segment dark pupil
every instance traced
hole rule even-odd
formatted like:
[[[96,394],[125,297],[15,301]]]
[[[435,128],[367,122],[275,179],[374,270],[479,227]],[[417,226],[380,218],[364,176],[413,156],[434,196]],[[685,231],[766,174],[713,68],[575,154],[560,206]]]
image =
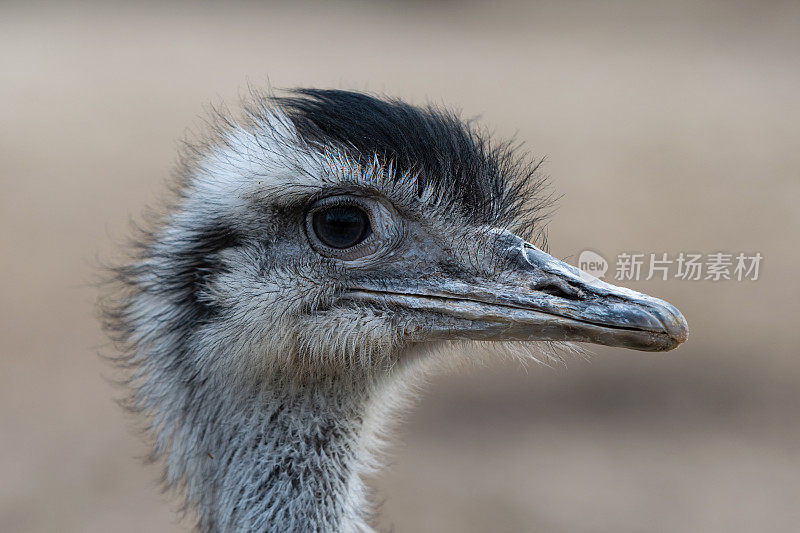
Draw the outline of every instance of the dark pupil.
[[[360,208],[353,206],[337,206],[315,212],[312,219],[314,231],[319,239],[328,246],[340,249],[352,247],[362,241],[368,236],[369,228],[369,222],[366,213]]]

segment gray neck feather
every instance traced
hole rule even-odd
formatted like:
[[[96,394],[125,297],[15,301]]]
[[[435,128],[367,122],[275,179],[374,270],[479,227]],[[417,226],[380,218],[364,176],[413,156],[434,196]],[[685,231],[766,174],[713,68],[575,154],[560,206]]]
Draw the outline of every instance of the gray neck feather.
[[[359,389],[340,379],[294,386],[276,379],[267,387],[246,398],[236,397],[217,386],[197,393],[181,416],[181,427],[175,428],[167,459],[168,477],[171,470],[185,481],[188,500],[197,504],[200,528],[205,531],[370,531],[365,520],[365,496],[360,474],[369,467],[369,442],[374,433],[372,414],[380,400],[378,390]]]

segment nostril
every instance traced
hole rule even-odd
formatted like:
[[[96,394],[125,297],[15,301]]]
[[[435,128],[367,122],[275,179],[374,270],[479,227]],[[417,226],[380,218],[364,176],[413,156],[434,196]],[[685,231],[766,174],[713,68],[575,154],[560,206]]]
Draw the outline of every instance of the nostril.
[[[538,292],[541,292],[555,296],[563,297],[565,294],[563,290],[555,285],[550,284],[545,286],[538,289]]]
[[[540,283],[532,283],[531,288],[535,291],[540,292],[557,297],[570,300],[582,300],[584,297],[584,293],[580,289],[573,287],[565,282],[548,280]]]

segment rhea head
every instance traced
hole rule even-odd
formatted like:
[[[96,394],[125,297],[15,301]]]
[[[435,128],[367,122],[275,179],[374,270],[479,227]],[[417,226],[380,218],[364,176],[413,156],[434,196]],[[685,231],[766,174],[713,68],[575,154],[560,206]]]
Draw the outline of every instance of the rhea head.
[[[553,257],[528,241],[541,229],[545,200],[536,164],[516,154],[509,144],[493,144],[483,132],[450,112],[344,91],[303,89],[282,96],[259,96],[248,103],[243,120],[218,119],[213,138],[189,149],[175,207],[142,248],[142,259],[125,273],[138,294],[124,311],[126,325],[140,343],[165,343],[165,335],[182,346],[192,345],[191,356],[198,373],[230,372],[256,377],[265,372],[299,376],[385,371],[398,363],[410,349],[454,340],[519,341],[577,341],[649,351],[671,350],[687,338],[687,325],[681,314],[667,302],[602,282]]]

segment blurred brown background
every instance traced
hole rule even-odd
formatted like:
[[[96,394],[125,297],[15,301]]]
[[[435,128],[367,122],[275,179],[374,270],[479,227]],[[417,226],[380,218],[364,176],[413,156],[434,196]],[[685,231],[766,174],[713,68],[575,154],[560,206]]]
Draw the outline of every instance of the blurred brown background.
[[[103,379],[112,373],[96,354],[109,350],[93,316],[98,259],[111,259],[130,219],[161,195],[186,127],[197,126],[205,103],[235,102],[246,86],[323,86],[384,92],[422,103],[428,100],[458,106],[503,136],[517,135],[536,154],[546,156],[556,192],[565,194],[550,227],[551,252],[574,263],[582,249],[596,249],[612,261],[618,252],[761,252],[764,257],[759,281],[642,281],[628,285],[676,303],[691,323],[691,340],[676,352],[660,355],[597,348],[590,361],[575,359],[555,369],[504,363],[431,379],[418,405],[401,426],[385,472],[372,482],[383,502],[382,526],[398,531],[483,532],[797,531],[800,524],[800,325],[798,321],[800,246],[800,5],[796,2],[630,2],[523,3],[402,2],[301,4],[280,3],[4,4],[0,7],[0,347],[0,531],[181,531],[190,526],[175,515],[176,503],[157,490],[158,469],[139,464],[146,446],[112,399],[120,394]]]

